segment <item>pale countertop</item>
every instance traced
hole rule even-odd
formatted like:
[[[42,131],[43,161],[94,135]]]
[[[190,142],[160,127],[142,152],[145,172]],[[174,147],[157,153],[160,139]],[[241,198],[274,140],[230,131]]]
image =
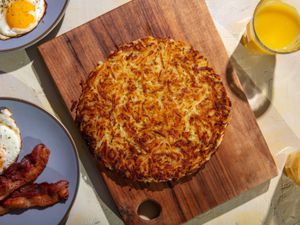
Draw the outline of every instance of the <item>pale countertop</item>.
[[[237,70],[249,101],[256,114],[259,125],[277,163],[279,171],[279,175],[271,181],[269,186],[260,186],[246,193],[235,199],[191,220],[186,224],[229,225],[300,225],[300,187],[296,186],[282,174],[282,170],[287,152],[300,149],[300,95],[300,62],[300,52],[287,55],[258,57],[249,54],[242,46],[238,46],[240,38],[243,33],[258,0],[206,0],[218,30]],[[75,140],[78,134],[67,113],[51,79],[37,53],[36,45],[26,50],[0,54],[0,96],[21,98],[37,104],[58,117],[69,129]],[[119,217],[106,188],[93,165],[89,162],[90,156],[84,152],[83,143],[76,141],[81,161],[80,165],[81,177],[78,195],[67,222],[68,225],[123,224]],[[60,26],[51,33],[48,39],[65,32],[129,1],[126,0],[71,0],[64,19]],[[258,195],[262,190],[263,194]]]

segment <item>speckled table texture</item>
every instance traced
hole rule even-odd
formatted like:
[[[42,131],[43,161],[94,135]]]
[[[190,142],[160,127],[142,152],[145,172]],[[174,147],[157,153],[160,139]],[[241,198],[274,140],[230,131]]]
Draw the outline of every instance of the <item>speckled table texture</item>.
[[[239,41],[252,14],[258,0],[206,0],[214,21],[234,65],[251,106],[256,115],[260,127],[277,164],[279,175],[267,183],[263,184],[252,190],[201,215],[186,223],[187,224],[228,225],[300,225],[300,187],[297,186],[282,173],[287,154],[300,148],[300,92],[299,60],[300,52],[286,55],[268,56],[253,56],[243,46],[239,45]],[[81,175],[78,195],[66,224],[70,225],[123,224],[112,201],[109,193],[90,160],[90,155],[85,152],[83,143],[79,142],[79,135],[69,116],[67,111],[38,53],[35,45],[28,49],[0,54],[0,96],[7,96],[25,99],[37,104],[56,116],[67,126],[76,142],[80,159],[80,171]],[[42,42],[50,39],[113,9],[129,1],[126,0],[91,0],[87,1],[81,0],[71,0],[67,9],[65,17],[55,30],[48,35]]]

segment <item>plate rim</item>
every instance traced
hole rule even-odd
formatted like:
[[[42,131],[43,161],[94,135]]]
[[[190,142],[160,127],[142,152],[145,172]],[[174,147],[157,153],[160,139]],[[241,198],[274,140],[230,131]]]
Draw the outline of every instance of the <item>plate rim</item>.
[[[3,53],[12,51],[25,49],[37,43],[37,42],[41,40],[49,34],[58,24],[61,20],[65,14],[66,9],[70,1],[71,0],[65,0],[65,3],[62,10],[61,11],[59,15],[51,26],[38,36],[34,39],[22,45],[16,47],[3,49],[0,49],[0,53]]]
[[[77,170],[76,168],[77,175],[76,186],[75,190],[74,197],[71,202],[71,203],[66,212],[63,216],[58,225],[63,223],[67,218],[68,217],[70,212],[73,207],[75,201],[77,197],[80,182],[80,178],[79,159],[78,150],[76,146],[75,142],[72,137],[70,133],[63,123],[55,116],[50,113],[46,110],[36,104],[26,100],[20,98],[10,97],[0,96],[0,101],[3,100],[13,101],[26,104],[31,106],[41,111],[52,118],[57,124],[61,127],[68,137],[73,147],[73,151],[75,155],[76,160],[76,164]]]

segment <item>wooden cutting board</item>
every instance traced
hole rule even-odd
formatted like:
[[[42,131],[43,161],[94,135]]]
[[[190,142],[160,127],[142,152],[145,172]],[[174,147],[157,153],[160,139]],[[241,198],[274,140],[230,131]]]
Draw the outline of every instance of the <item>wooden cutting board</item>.
[[[233,72],[233,80],[226,79],[226,70],[229,66],[229,59],[223,44],[216,30],[204,0],[135,0],[44,44],[39,47],[40,52],[73,118],[75,115],[71,108],[81,95],[81,83],[95,67],[99,60],[104,60],[106,56],[120,45],[148,35],[159,37],[168,37],[189,42],[206,56],[211,64],[221,76],[233,103],[232,120],[226,131],[225,137],[218,151],[199,173],[180,182],[152,185],[133,184],[116,176],[110,172],[102,169],[101,173],[126,224],[180,224],[262,183],[276,175],[276,166],[256,121],[255,117],[243,95],[238,97],[230,89],[231,82],[237,78]],[[142,202],[149,199],[156,201],[161,207],[161,214],[155,219],[148,222],[137,215],[137,209]]]

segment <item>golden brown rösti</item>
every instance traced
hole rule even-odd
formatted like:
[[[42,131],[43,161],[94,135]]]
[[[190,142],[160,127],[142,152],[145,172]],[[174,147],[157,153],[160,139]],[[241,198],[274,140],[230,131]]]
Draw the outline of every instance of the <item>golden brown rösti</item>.
[[[146,182],[159,182],[177,179],[197,171],[204,163],[208,161],[221,142],[225,129],[228,124],[231,104],[220,77],[209,67],[206,59],[196,50],[186,43],[169,39],[159,39],[151,37],[147,37],[124,45],[108,57],[106,61],[97,67],[90,75],[85,85],[77,107],[76,116],[80,129],[97,159],[101,160],[106,167],[119,173],[130,179]]]

